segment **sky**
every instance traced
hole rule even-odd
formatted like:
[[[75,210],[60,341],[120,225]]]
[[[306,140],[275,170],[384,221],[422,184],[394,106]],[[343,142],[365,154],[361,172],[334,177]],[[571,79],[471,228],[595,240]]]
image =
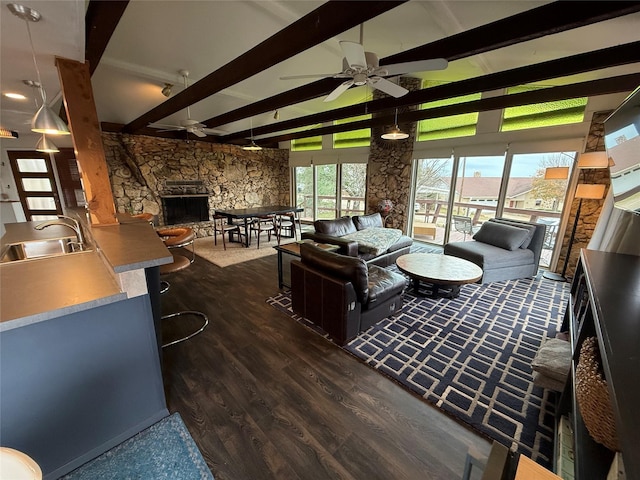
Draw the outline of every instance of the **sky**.
[[[475,171],[480,171],[483,177],[501,177],[504,164],[504,160],[503,156],[489,157],[466,157],[465,174],[466,177],[472,177]],[[550,154],[524,154],[514,155],[510,177],[531,177],[535,176],[536,171],[542,168],[541,160]],[[460,168],[461,170],[463,163],[461,159]],[[568,155],[574,156],[570,151]],[[458,173],[462,174],[462,170]]]

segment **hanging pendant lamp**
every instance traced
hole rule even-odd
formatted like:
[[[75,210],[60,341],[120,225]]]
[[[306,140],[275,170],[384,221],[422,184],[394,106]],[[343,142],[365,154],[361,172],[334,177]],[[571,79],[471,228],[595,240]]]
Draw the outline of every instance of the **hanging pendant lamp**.
[[[408,138],[409,134],[402,132],[399,128],[397,122],[397,118],[398,110],[396,107],[395,114],[395,123],[394,127],[387,132],[381,135],[381,138],[389,140],[399,140]]]
[[[69,135],[70,132],[67,126],[57,114],[50,109],[46,102],[46,93],[42,85],[40,73],[37,62],[29,25],[30,22],[37,22],[41,19],[41,15],[38,11],[19,4],[9,3],[7,6],[11,13],[25,21],[33,59],[40,91],[42,98],[42,106],[38,110],[34,116],[31,123],[31,130],[37,133],[56,135]]]
[[[263,148],[256,144],[253,138],[252,118],[251,121],[251,125],[250,129],[251,135],[250,140],[251,138],[250,144],[242,147],[244,149],[242,150],[251,151],[256,151],[263,150],[261,149]]]
[[[45,134],[42,134],[40,139],[36,145],[36,151],[46,153],[58,153],[59,151],[58,147],[50,140],[46,136]]]

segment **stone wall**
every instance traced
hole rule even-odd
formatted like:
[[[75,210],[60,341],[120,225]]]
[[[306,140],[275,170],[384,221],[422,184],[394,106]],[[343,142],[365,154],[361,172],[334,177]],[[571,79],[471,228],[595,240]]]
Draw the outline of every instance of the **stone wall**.
[[[209,210],[211,216],[216,209],[245,208],[266,205],[290,205],[290,182],[288,160],[289,150],[268,149],[252,152],[233,145],[216,144],[191,140],[187,141],[127,134],[103,133],[104,147],[117,211],[132,213],[148,212],[157,216],[157,225],[163,225],[164,221],[160,196],[173,193],[205,193],[209,195]],[[192,225],[198,236],[212,235],[212,222],[200,222]],[[178,192],[175,186],[167,186],[167,181],[174,183],[199,181],[197,186],[183,188],[197,190]]]
[[[581,248],[586,248],[592,236],[604,203],[604,199],[600,200],[584,199],[582,203],[575,234],[565,275],[568,278],[573,278]],[[592,119],[586,143],[585,152],[605,151],[604,138],[604,120],[610,115],[611,111],[593,113]],[[564,265],[568,250],[571,233],[574,225],[578,206],[580,202],[579,199],[574,199],[571,206],[571,211],[564,236],[556,269],[556,273],[561,273]],[[580,169],[578,183],[599,184],[610,185],[610,177],[608,168],[598,169]]]
[[[407,211],[410,197],[413,153],[413,149],[417,128],[417,123],[399,123],[400,130],[409,134],[408,138],[400,140],[386,140],[381,138],[384,130],[393,125],[383,128],[373,128],[369,156],[367,186],[367,197],[368,213],[377,213],[379,201],[387,199],[394,203],[394,208],[387,220],[386,226],[400,229],[406,232],[408,219]],[[401,77],[400,85],[410,90],[418,90],[420,86],[420,79]],[[404,112],[416,110],[416,106],[398,108],[398,116]],[[395,109],[378,115],[395,115]],[[374,98],[383,96],[377,90],[374,94]]]

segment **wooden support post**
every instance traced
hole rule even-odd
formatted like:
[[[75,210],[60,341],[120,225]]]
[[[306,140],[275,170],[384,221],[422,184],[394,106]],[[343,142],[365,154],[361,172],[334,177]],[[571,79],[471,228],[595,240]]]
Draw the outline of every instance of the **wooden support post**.
[[[62,88],[63,98],[77,159],[82,175],[83,188],[86,196],[92,225],[110,225],[118,223],[116,216],[115,206],[108,171],[102,138],[93,95],[88,64],[64,58],[56,57],[56,63]]]

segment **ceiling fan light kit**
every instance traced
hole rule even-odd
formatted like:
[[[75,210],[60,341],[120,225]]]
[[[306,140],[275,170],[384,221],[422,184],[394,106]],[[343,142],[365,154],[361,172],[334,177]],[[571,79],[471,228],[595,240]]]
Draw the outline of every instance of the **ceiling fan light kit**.
[[[263,150],[261,149],[263,148],[258,145],[252,140],[250,144],[242,147],[244,151],[258,151]]]
[[[44,133],[54,135],[69,135],[70,131],[64,121],[47,106],[46,101],[46,93],[42,84],[40,73],[37,62],[29,25],[30,22],[37,22],[42,18],[39,12],[28,7],[18,4],[10,3],[6,5],[12,14],[25,21],[33,60],[38,80],[37,85],[40,91],[42,97],[43,103],[34,116],[31,123],[31,130],[37,133]]]

